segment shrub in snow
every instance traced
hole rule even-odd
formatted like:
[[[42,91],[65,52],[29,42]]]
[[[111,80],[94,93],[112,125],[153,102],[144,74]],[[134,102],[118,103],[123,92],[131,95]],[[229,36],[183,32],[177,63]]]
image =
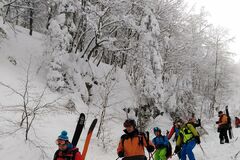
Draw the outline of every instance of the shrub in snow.
[[[2,39],[6,39],[7,37],[7,35],[5,31],[0,27],[0,43]]]
[[[9,62],[10,62],[14,65],[18,64],[17,63],[15,58],[11,56],[8,56],[8,58]]]

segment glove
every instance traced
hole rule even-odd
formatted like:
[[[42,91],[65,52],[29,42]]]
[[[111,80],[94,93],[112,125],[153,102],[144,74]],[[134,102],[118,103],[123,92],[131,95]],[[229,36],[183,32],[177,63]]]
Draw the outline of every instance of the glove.
[[[201,143],[200,138],[201,137],[197,136],[195,138],[196,143],[199,144]]]
[[[201,126],[201,119],[198,119],[198,125]]]
[[[149,145],[146,147],[148,152],[150,153],[154,151],[154,146],[150,145]]]
[[[122,151],[118,152],[118,156],[121,158],[122,157],[124,157],[124,153],[125,152]]]
[[[176,154],[180,152],[181,148],[180,146],[176,146],[174,152],[175,154],[176,152]]]
[[[216,121],[216,124],[219,124],[219,121]]]

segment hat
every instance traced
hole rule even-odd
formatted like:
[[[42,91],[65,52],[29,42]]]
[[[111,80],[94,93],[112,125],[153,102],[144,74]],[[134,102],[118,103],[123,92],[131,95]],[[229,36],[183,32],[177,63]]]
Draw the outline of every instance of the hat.
[[[223,114],[223,111],[219,111],[218,114],[218,115]]]
[[[126,127],[133,126],[135,128],[136,127],[136,123],[134,119],[128,119],[124,122],[123,126]]]
[[[67,134],[68,134],[67,131],[63,130],[59,136],[58,135],[58,139],[62,140],[67,141],[69,140]]]
[[[155,132],[157,132],[161,131],[158,127],[154,127],[153,130]]]

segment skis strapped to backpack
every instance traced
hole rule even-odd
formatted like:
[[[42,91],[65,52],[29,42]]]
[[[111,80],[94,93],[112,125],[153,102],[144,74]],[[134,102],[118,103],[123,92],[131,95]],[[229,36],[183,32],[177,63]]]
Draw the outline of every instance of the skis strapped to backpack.
[[[72,141],[72,145],[75,147],[76,147],[79,140],[81,134],[84,127],[85,119],[85,114],[83,113],[81,113],[79,117],[79,119],[76,126],[74,134]]]
[[[97,119],[94,119],[88,131],[87,136],[85,140],[84,147],[82,152],[82,156],[83,160],[85,159],[88,148],[92,135],[92,134],[97,122]]]
[[[148,131],[146,131],[146,134],[145,139],[148,147],[149,143],[150,136]],[[149,160],[152,158],[153,158],[153,157],[149,151],[149,155],[147,156],[149,156]]]
[[[228,106],[226,106],[225,111],[226,109],[226,114],[228,118],[228,131],[230,139],[234,138],[233,137],[232,127],[231,124],[231,120],[228,109]]]

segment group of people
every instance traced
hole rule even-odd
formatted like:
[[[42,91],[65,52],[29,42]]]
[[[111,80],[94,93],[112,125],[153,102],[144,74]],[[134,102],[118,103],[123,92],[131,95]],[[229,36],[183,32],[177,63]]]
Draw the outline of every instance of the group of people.
[[[200,119],[196,120],[195,117],[191,117],[186,124],[182,119],[179,118],[174,121],[171,130],[165,135],[163,135],[161,130],[158,126],[153,128],[153,132],[155,136],[152,140],[149,139],[149,135],[138,131],[135,120],[131,119],[127,119],[123,124],[125,133],[121,137],[117,150],[118,157],[124,160],[146,160],[144,148],[146,148],[149,153],[149,158],[153,157],[154,160],[167,160],[170,156],[176,155],[182,160],[186,160],[188,155],[189,160],[195,160],[194,154],[192,150],[196,145],[201,143],[199,134],[195,127],[201,127],[201,123]],[[58,137],[56,141],[58,148],[54,155],[54,160],[83,160],[81,154],[76,147],[71,144],[69,140],[68,135],[66,131],[62,131]],[[229,139],[227,133],[229,127],[228,120],[228,116],[221,111],[219,111],[218,114],[219,120],[215,123],[218,124],[218,129],[220,141],[220,144],[229,143]],[[172,147],[169,141],[175,133],[175,135],[172,142],[176,142],[174,153],[172,155]],[[236,128],[240,126],[240,119],[235,118],[235,122]]]
[[[186,124],[180,119],[176,120],[173,125],[172,129],[168,135],[162,135],[161,129],[157,127],[153,128],[153,131],[155,136],[151,141],[148,136],[143,133],[139,132],[136,126],[136,122],[132,119],[127,119],[124,123],[125,131],[124,129],[125,134],[123,134],[120,140],[117,150],[118,156],[124,160],[146,160],[147,158],[145,155],[144,148],[146,148],[149,153],[150,157],[154,156],[154,160],[166,160],[172,156],[172,149],[169,140],[175,132],[174,140],[176,141],[176,146],[174,152],[174,154],[178,155],[181,160],[186,160],[188,155],[189,160],[196,160],[192,151],[196,144],[200,144],[200,137],[196,129],[200,124],[195,122],[194,116]]]
[[[122,136],[117,149],[118,156],[124,160],[146,160],[147,158],[144,152],[144,146],[149,153],[150,157],[154,156],[154,160],[166,160],[173,155],[176,155],[182,160],[187,160],[187,156],[189,160],[195,160],[195,155],[194,157],[193,149],[196,145],[201,143],[200,136],[195,127],[201,127],[201,119],[196,120],[194,116],[189,119],[187,123],[184,123],[182,119],[177,119],[173,122],[173,126],[170,131],[166,135],[162,135],[161,129],[157,127],[153,128],[153,131],[155,136],[151,141],[145,134],[138,131],[136,127],[136,122],[132,119],[127,119],[124,123],[125,131],[124,129],[125,134]],[[220,144],[229,143],[229,139],[227,133],[229,127],[228,116],[221,111],[219,111],[218,114],[219,119],[216,123],[218,124],[218,129],[220,141]],[[172,154],[172,150],[171,145],[169,141],[175,133],[175,135],[173,139],[176,143],[176,148],[175,146],[174,154]],[[235,117],[235,124],[238,128],[238,123]]]

